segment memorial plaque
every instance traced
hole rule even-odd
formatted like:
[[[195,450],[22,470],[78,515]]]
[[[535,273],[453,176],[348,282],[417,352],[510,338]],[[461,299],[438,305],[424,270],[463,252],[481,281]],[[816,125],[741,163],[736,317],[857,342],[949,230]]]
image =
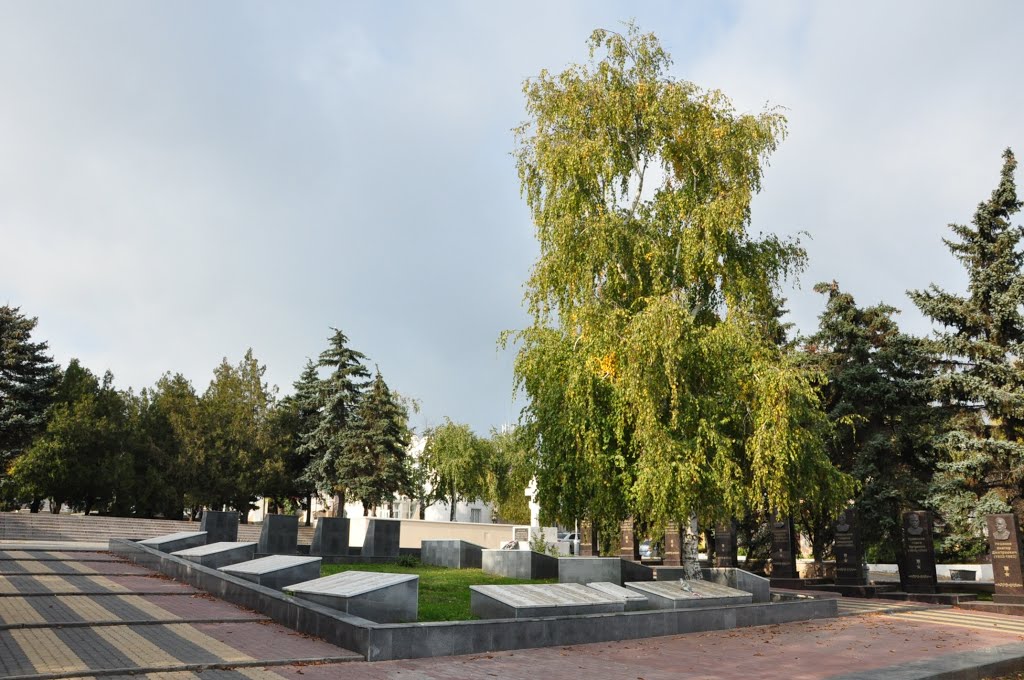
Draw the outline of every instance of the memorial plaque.
[[[675,522],[670,522],[666,524],[664,539],[664,543],[663,566],[681,566],[682,562],[681,557],[681,537],[679,525]]]
[[[634,531],[634,521],[631,517],[621,522],[620,529],[620,558],[640,562],[639,545],[635,540]]]
[[[792,521],[790,517],[773,514],[771,518],[772,544],[771,560],[772,564],[771,573],[771,578],[787,578],[792,579],[799,578],[796,561],[796,547],[794,542]]]
[[[903,539],[904,557],[900,574],[903,591],[914,593],[936,593],[937,580],[935,564],[931,513],[925,510],[903,513]]]
[[[580,557],[589,557],[596,556],[598,552],[596,544],[594,526],[590,520],[583,520],[580,524]]]
[[[530,539],[530,531],[528,526],[518,526],[513,528],[513,540],[522,543],[529,543]]]
[[[238,538],[239,513],[235,511],[218,511],[204,510],[201,518],[200,531],[207,532],[207,543],[230,542],[237,542]]]
[[[738,567],[738,550],[736,533],[734,521],[718,524],[715,531],[715,567],[732,568]]]
[[[987,516],[988,540],[992,557],[992,564],[995,587],[994,602],[1008,604],[1024,604],[1024,581],[1022,571],[1022,560],[1019,524],[1014,514],[997,514]]]
[[[849,507],[841,513],[834,526],[835,537],[834,550],[836,562],[836,585],[867,585],[866,565],[857,525],[856,511]]]

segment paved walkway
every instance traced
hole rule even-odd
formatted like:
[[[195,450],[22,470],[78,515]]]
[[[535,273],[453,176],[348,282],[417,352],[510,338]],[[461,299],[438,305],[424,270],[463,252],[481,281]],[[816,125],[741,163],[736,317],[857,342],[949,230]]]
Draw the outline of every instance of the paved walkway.
[[[165,680],[201,679],[310,680],[354,678],[400,680],[511,678],[536,680],[624,678],[646,680],[709,678],[865,679],[869,678],[984,677],[977,669],[995,661],[1011,660],[993,675],[1013,667],[1024,668],[1024,618],[889,601],[844,599],[837,619],[619,642],[442,658],[372,663],[353,661],[353,653],[280,627],[256,612],[247,611],[103,553],[62,550],[4,550],[0,544],[0,678],[149,677]]]

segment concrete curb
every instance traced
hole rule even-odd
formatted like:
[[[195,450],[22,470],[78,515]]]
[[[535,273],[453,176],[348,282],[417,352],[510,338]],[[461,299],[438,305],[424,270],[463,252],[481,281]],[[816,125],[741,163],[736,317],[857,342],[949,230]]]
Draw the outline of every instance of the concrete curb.
[[[653,637],[837,617],[837,605],[834,599],[679,610],[646,611],[521,619],[506,619],[400,624],[379,624],[302,600],[125,540],[111,540],[110,548],[114,553],[208,592],[224,600],[265,614],[282,625],[357,652],[370,661],[447,656]]]
[[[1014,643],[970,652],[963,652],[936,657],[931,659],[849,674],[833,676],[831,680],[976,680],[1004,675],[1024,669],[1024,643]]]

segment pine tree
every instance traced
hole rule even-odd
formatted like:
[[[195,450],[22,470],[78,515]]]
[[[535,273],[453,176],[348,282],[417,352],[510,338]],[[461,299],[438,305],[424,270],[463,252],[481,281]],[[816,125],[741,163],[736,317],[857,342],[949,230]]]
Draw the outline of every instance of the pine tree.
[[[1024,258],[1019,249],[1024,230],[1009,221],[1020,208],[1013,176],[1017,164],[1011,150],[1006,149],[999,183],[989,200],[978,205],[971,226],[951,224],[955,239],[943,239],[953,254],[965,267],[969,281],[966,296],[949,293],[933,284],[925,291],[910,291],[911,298],[924,315],[946,327],[930,340],[935,352],[941,356],[942,373],[931,384],[934,398],[955,408],[956,413],[950,430],[940,441],[945,456],[934,482],[932,501],[948,526],[944,548],[964,554],[984,549],[980,528],[987,513],[1013,511],[1024,514],[1024,376],[1019,365],[1024,339],[1024,276],[1021,269]]]
[[[383,504],[392,502],[396,493],[409,491],[410,481],[405,459],[410,439],[407,411],[393,392],[389,388],[378,370],[372,383],[357,407],[345,455],[338,461],[337,468],[340,479],[344,480],[351,492],[352,499],[361,501],[366,512]]]
[[[365,388],[365,379],[370,376],[362,362],[366,357],[361,353],[347,346],[348,339],[341,330],[334,329],[328,349],[321,353],[317,367],[331,369],[331,374],[320,382],[320,415],[313,429],[305,435],[301,450],[308,453],[311,460],[304,477],[323,491],[335,496],[336,511],[340,517],[344,509],[347,480],[338,472],[341,468],[356,409]]]
[[[932,442],[942,411],[931,406],[924,380],[934,375],[931,358],[920,340],[901,333],[893,317],[898,311],[885,303],[859,308],[852,294],[841,291],[836,282],[818,284],[814,290],[828,296],[826,308],[820,316],[818,332],[803,340],[802,362],[828,380],[822,385],[823,403],[834,426],[834,437],[828,441],[828,455],[835,466],[861,482],[856,500],[863,540],[886,551],[900,545],[901,512],[922,507],[934,468],[935,454]],[[805,506],[801,513],[801,528],[811,539],[815,559],[821,559],[831,538],[832,515]],[[880,558],[893,561],[895,553],[885,551]]]
[[[294,393],[283,399],[275,419],[281,436],[284,437],[283,486],[291,492],[302,498],[307,512],[306,523],[310,524],[310,514],[313,495],[316,491],[316,485],[305,477],[305,472],[309,468],[312,458],[312,451],[303,445],[318,423],[321,411],[321,381],[318,374],[316,362],[309,360],[298,380],[293,385]]]
[[[18,307],[0,306],[0,495],[7,496],[4,488],[8,467],[23,453],[46,426],[47,410],[53,402],[60,377],[59,370],[47,352],[47,342],[33,342],[31,336],[38,319],[25,317]]]

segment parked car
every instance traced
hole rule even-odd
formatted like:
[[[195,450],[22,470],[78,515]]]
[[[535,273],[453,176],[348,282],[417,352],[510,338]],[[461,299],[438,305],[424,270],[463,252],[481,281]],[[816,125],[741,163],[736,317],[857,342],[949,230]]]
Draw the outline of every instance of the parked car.
[[[657,544],[648,539],[646,539],[640,543],[639,549],[640,555],[642,559],[650,559],[659,557],[657,546]]]

